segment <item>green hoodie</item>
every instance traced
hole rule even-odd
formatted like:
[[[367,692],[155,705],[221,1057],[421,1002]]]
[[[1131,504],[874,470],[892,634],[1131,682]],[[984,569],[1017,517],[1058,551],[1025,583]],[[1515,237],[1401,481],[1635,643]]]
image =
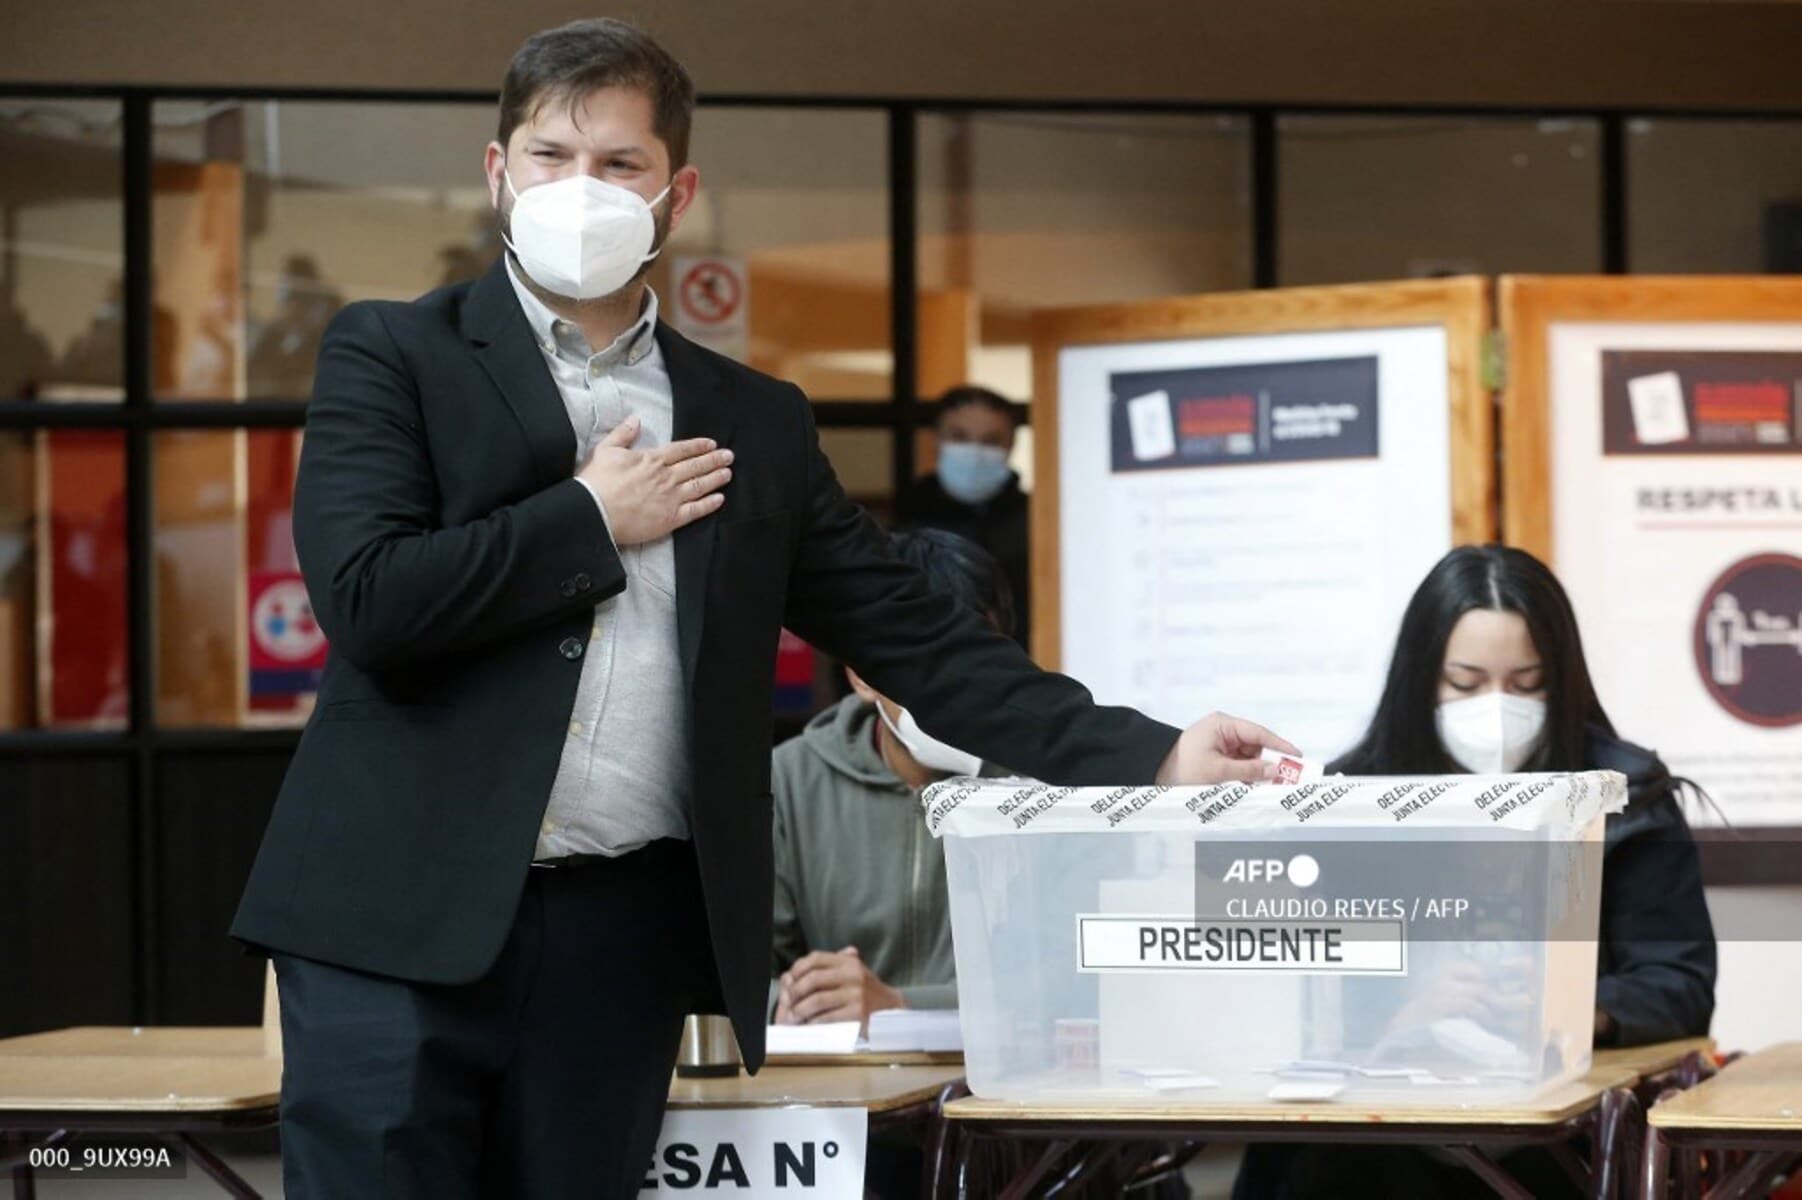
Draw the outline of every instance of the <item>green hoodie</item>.
[[[942,844],[928,832],[918,792],[908,788],[883,762],[874,737],[878,719],[874,705],[850,696],[816,716],[799,736],[777,747],[773,759],[775,885],[771,1004],[774,1012],[775,977],[812,950],[837,951],[853,945],[877,978],[900,991],[912,1008],[954,1008],[958,1004]]]

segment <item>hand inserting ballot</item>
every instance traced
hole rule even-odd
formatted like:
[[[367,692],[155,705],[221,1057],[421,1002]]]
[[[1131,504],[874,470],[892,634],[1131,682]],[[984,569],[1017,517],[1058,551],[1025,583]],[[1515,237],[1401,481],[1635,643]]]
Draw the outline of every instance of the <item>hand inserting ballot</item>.
[[[1209,784],[1234,781],[1251,783],[1266,782],[1276,779],[1277,766],[1260,758],[1266,748],[1301,758],[1301,750],[1255,722],[1216,712],[1186,728],[1155,774],[1157,785]]]

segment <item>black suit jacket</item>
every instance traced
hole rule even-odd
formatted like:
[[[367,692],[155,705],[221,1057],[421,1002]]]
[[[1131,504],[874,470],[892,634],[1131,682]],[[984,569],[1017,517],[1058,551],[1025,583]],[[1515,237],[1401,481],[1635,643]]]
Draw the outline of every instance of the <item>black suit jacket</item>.
[[[499,954],[520,897],[559,759],[596,605],[628,584],[593,497],[572,478],[575,433],[501,263],[476,282],[440,290],[411,303],[360,302],[339,313],[322,344],[294,501],[295,541],[314,609],[332,647],[318,699],[280,793],[231,932],[252,945],[409,980],[446,983],[477,979]],[[657,332],[673,389],[675,439],[708,436],[735,450],[735,476],[721,510],[674,535],[680,658],[688,695],[693,831],[719,978],[748,1063],[761,1063],[772,894],[770,755],[776,646],[784,623],[909,708],[928,731],[973,753],[1055,782],[1149,782],[1177,732],[1127,709],[1099,708],[1075,681],[1036,670],[1018,647],[888,555],[884,535],[844,494],[819,446],[809,404],[799,390],[698,347],[661,325]]]

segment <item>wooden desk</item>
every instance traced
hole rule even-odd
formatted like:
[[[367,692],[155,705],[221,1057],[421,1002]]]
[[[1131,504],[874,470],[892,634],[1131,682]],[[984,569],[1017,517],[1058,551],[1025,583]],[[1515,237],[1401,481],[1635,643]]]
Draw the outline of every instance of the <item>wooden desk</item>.
[[[0,1060],[16,1056],[58,1056],[93,1055],[112,1057],[260,1057],[266,1053],[265,1031],[260,1027],[195,1027],[149,1026],[145,1027],[75,1027],[0,1039]]]
[[[1668,1187],[1669,1166],[1673,1151],[1679,1156],[1679,1184],[1689,1195],[1702,1194],[1692,1183],[1696,1175],[1696,1156],[1703,1150],[1744,1152],[1745,1157],[1705,1193],[1712,1198],[1763,1195],[1774,1180],[1802,1163],[1802,1043],[1786,1043],[1737,1059],[1714,1076],[1687,1090],[1662,1096],[1649,1112],[1643,1194],[1662,1199]]]
[[[1717,1048],[1713,1038],[1698,1037],[1631,1047],[1594,1050],[1592,1061],[1594,1067],[1616,1067],[1632,1070],[1642,1078],[1657,1076],[1680,1066],[1693,1055],[1711,1056]]]
[[[954,1065],[926,1065],[902,1062],[835,1063],[823,1066],[768,1065],[756,1075],[719,1078],[673,1078],[668,1104],[671,1110],[719,1108],[810,1106],[867,1108],[870,1131],[909,1130],[921,1145],[928,1171],[936,1176],[946,1157],[945,1126],[942,1113],[946,1102],[965,1092],[961,1061]]]
[[[1317,1104],[1246,1101],[1182,1102],[1154,1107],[1022,1103],[967,1098],[946,1104],[945,1117],[952,1134],[951,1180],[939,1180],[940,1187],[960,1196],[971,1194],[972,1149],[977,1139],[1047,1142],[1044,1152],[996,1190],[1004,1199],[1028,1195],[1056,1167],[1067,1165],[1061,1177],[1069,1182],[1123,1171],[1122,1143],[1139,1143],[1141,1158],[1154,1160],[1173,1143],[1240,1141],[1375,1143],[1437,1146],[1449,1151],[1503,1196],[1531,1200],[1531,1195],[1485,1152],[1484,1146],[1544,1145],[1580,1174],[1588,1174],[1592,1196],[1611,1196],[1619,1188],[1636,1145],[1636,1072],[1620,1066],[1597,1066],[1581,1079],[1552,1088],[1525,1102],[1461,1107],[1410,1107],[1395,1100]],[[1586,1134],[1597,1148],[1592,1169],[1585,1168],[1569,1145]],[[1125,1176],[1145,1170],[1139,1162]]]
[[[766,1057],[766,1067],[866,1066],[963,1066],[964,1057],[961,1051],[937,1052],[910,1051],[880,1052],[864,1051],[844,1054],[773,1054]]]
[[[962,1079],[962,1066],[876,1065],[819,1066],[770,1066],[753,1076],[745,1074],[723,1078],[673,1078],[668,1103],[671,1109],[734,1107],[779,1107],[800,1105],[818,1107],[864,1107],[874,1116],[892,1113],[935,1100],[946,1087]]]
[[[225,1163],[195,1138],[200,1133],[272,1127],[278,1122],[282,1064],[264,1027],[77,1027],[0,1040],[0,1172],[11,1166],[16,1195],[32,1195],[32,1173],[26,1165],[30,1149],[68,1134],[129,1132],[145,1134],[178,1150],[233,1196],[253,1197],[257,1194]]]
[[[238,1112],[273,1109],[279,1100],[282,1061],[252,1056],[176,1057],[32,1054],[0,1057],[0,1127],[22,1129],[26,1114]],[[67,1123],[48,1118],[52,1128]]]

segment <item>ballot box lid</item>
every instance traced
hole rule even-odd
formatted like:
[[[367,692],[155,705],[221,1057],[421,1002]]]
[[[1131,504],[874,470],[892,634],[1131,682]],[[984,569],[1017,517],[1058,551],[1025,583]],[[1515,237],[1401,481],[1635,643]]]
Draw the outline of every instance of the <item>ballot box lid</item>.
[[[1591,835],[1597,816],[1622,811],[1627,801],[1627,779],[1616,771],[1485,776],[1365,777],[1328,776],[1311,782],[1190,786],[1061,787],[1027,779],[952,778],[929,787],[922,796],[929,827],[936,836],[977,837],[1038,833],[1152,833],[1297,829],[1491,829],[1579,838]]]

